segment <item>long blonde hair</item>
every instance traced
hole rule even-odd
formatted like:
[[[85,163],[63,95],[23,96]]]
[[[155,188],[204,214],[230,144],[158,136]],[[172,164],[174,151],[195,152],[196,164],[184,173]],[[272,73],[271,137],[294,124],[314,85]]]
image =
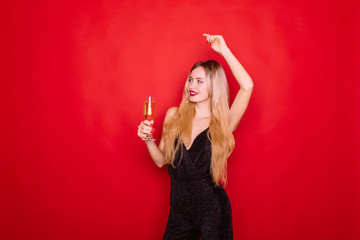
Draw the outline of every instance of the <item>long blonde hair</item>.
[[[212,145],[212,152],[211,165],[210,169],[213,181],[218,186],[220,181],[225,186],[227,179],[227,159],[233,150],[235,145],[234,137],[230,129],[229,102],[229,89],[225,73],[221,65],[214,60],[196,62],[191,69],[188,77],[195,68],[202,67],[205,71],[206,77],[211,80],[208,81],[209,91],[209,95],[211,99],[211,108],[212,114],[209,126],[209,130],[208,137]],[[191,142],[192,132],[192,124],[195,113],[195,103],[189,101],[189,94],[187,91],[188,81],[186,81],[185,87],[183,93],[183,97],[180,105],[175,112],[172,118],[164,126],[164,130],[163,135],[165,139],[164,151],[164,155],[166,162],[174,167],[174,163],[175,153],[179,150],[181,145],[185,142]],[[173,143],[177,137],[177,144]]]

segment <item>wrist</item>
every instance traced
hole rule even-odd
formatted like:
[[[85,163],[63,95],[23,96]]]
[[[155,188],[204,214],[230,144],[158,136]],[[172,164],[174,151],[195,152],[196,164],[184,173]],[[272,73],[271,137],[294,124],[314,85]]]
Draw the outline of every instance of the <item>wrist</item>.
[[[150,145],[155,144],[155,139],[151,140],[144,140],[144,141],[147,146],[152,146]]]
[[[230,49],[226,46],[220,53],[222,56],[226,58],[227,56],[232,54]]]

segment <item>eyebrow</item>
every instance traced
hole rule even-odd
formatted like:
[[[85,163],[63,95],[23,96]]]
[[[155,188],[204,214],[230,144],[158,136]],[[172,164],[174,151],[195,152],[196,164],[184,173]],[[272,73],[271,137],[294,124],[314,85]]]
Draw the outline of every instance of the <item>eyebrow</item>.
[[[197,79],[204,79],[201,77],[196,77],[198,78],[194,78]],[[190,75],[189,78],[192,78]]]

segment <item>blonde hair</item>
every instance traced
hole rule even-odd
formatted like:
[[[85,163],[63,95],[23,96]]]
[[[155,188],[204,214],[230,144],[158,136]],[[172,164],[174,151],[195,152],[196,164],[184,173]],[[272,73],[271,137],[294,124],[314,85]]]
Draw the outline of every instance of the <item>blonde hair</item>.
[[[191,69],[189,75],[195,68],[202,67],[205,71],[206,77],[211,80],[208,81],[209,91],[209,95],[211,99],[211,108],[212,114],[209,127],[208,137],[212,145],[212,154],[210,171],[214,182],[218,187],[220,181],[225,186],[227,179],[227,159],[233,150],[235,145],[234,137],[230,129],[229,102],[229,90],[227,81],[224,70],[220,64],[214,60],[196,62]],[[175,112],[173,116],[164,126],[164,130],[163,135],[165,139],[164,151],[164,155],[166,162],[174,167],[174,163],[175,153],[179,150],[181,145],[185,142],[191,142],[192,132],[192,124],[195,113],[195,103],[189,101],[189,95],[187,92],[188,81],[186,81],[185,87],[183,93],[183,97],[180,105]],[[174,144],[176,138],[178,141]]]

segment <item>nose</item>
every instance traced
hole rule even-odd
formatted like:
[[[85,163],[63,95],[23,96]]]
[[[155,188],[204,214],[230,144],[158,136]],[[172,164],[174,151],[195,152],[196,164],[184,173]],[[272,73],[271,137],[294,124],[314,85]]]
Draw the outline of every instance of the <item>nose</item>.
[[[196,84],[198,84],[194,81],[190,82],[188,86],[190,87],[188,88],[192,88],[196,87]]]

